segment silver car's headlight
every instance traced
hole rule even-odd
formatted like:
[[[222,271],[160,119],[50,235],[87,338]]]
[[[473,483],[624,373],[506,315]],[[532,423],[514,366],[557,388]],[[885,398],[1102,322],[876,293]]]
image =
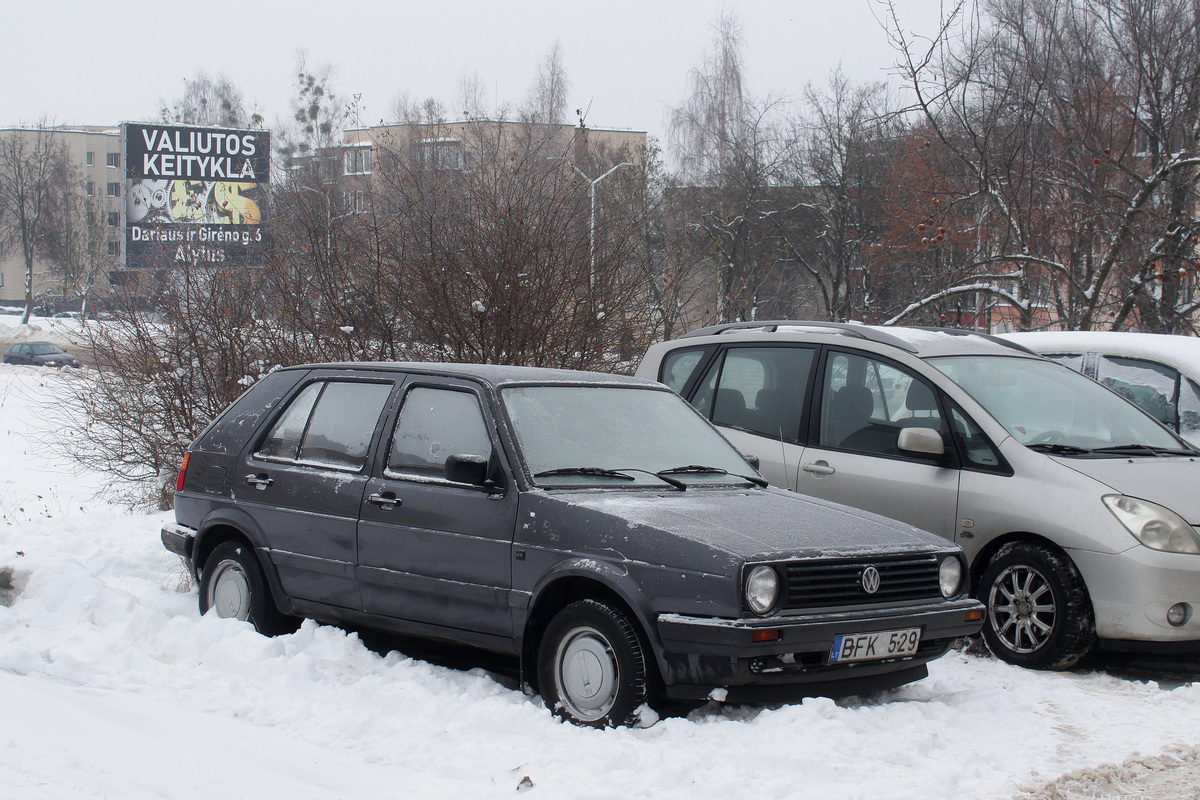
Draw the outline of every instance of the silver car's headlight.
[[[943,559],[939,566],[939,584],[940,590],[944,597],[949,598],[957,594],[961,586],[963,572],[961,563],[957,557],[950,556]]]
[[[1200,537],[1192,527],[1178,515],[1166,508],[1151,502],[1116,494],[1102,497],[1107,507],[1141,544],[1156,550],[1175,553],[1200,554]]]
[[[754,613],[763,614],[771,610],[775,605],[778,598],[779,586],[778,574],[772,567],[760,565],[752,569],[747,576],[745,590],[745,598],[747,605]]]

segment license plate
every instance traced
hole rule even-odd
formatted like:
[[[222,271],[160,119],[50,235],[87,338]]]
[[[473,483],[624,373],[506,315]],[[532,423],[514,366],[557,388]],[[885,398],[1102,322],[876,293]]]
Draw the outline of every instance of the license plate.
[[[830,652],[830,663],[846,663],[907,656],[916,652],[920,637],[920,628],[835,636]]]

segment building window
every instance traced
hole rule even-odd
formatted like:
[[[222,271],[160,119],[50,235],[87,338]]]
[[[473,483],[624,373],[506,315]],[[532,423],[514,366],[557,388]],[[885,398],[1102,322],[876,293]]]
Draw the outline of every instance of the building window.
[[[120,243],[117,241],[109,241],[107,244],[107,249],[108,255],[116,257],[120,255]]]
[[[119,227],[119,212],[113,211],[109,211],[107,218],[107,223],[109,228],[115,228]]]
[[[86,166],[90,167],[94,166],[94,151],[86,151]]]
[[[425,169],[436,170],[463,170],[465,166],[460,141],[456,139],[439,139],[437,140],[428,140],[421,142],[421,153],[422,165]]]
[[[120,154],[116,152],[109,152],[106,156],[106,163],[108,167],[115,168],[120,168]]]
[[[120,183],[116,182],[107,182],[107,197],[114,198],[120,197]]]
[[[371,171],[371,152],[369,148],[355,148],[344,151],[343,156],[343,174],[369,174]]]
[[[366,211],[365,194],[361,189],[356,191],[343,191],[343,202],[346,209],[349,213],[361,214]]]
[[[93,181],[86,181],[86,197],[93,197],[94,195],[95,185]]]

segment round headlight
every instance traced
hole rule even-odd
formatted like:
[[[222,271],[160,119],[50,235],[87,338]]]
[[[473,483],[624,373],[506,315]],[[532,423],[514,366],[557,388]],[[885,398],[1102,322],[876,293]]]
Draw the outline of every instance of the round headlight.
[[[949,598],[957,594],[960,588],[962,580],[962,567],[958,557],[950,556],[943,559],[939,566],[939,584],[940,590],[944,597]]]
[[[757,566],[750,571],[747,577],[745,591],[745,597],[747,605],[754,613],[763,614],[771,610],[774,606],[778,597],[779,583],[778,575],[772,567],[766,566]]]

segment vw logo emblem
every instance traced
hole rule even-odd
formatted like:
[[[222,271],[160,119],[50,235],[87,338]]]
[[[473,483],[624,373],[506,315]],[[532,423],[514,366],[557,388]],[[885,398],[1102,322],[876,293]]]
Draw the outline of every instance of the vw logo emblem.
[[[860,577],[860,582],[863,589],[867,594],[873,594],[877,592],[880,587],[880,583],[881,579],[879,571],[873,566],[867,566],[862,571]]]

